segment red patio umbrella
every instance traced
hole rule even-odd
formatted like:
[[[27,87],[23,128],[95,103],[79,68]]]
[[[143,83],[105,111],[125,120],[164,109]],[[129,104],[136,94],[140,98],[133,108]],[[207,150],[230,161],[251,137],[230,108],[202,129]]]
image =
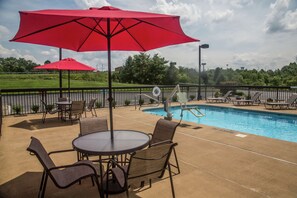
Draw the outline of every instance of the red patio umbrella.
[[[93,71],[96,69],[94,68],[79,62],[72,58],[65,58],[65,59],[47,64],[35,67],[34,69],[54,70],[64,70],[68,71],[68,97],[71,97],[69,96],[70,92],[70,71]]]
[[[39,44],[64,48],[80,52],[87,51],[107,51],[108,59],[108,76],[109,98],[110,127],[111,133],[111,138],[113,139],[112,93],[111,70],[111,50],[145,51],[166,46],[190,42],[199,41],[184,34],[179,21],[179,16],[140,12],[124,10],[108,6],[98,8],[91,8],[87,10],[50,10],[28,11],[20,11],[21,20],[19,29],[16,35],[11,41]]]

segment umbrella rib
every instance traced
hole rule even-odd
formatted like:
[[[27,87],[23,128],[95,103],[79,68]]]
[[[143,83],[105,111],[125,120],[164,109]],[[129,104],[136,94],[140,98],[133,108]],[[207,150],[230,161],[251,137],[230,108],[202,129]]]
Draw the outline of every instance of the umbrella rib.
[[[35,31],[20,37],[12,39],[9,41],[14,41],[30,36],[34,34],[36,34],[47,30],[61,26],[75,21],[78,20],[82,19],[85,17],[81,17],[81,18],[68,21],[67,21],[63,23],[58,24],[42,29]]]
[[[95,20],[96,24],[93,28],[90,27],[78,21],[75,22],[77,23],[82,26],[83,26],[88,29],[97,33],[105,37],[106,37],[106,34],[102,28],[99,24],[100,23]],[[95,29],[97,27],[95,26],[99,26],[102,31],[102,32],[99,31]]]
[[[121,25],[123,28],[119,31],[112,35],[113,36],[114,36],[121,33],[122,32],[126,31],[137,44],[141,47],[143,51],[147,51],[145,49],[138,41],[128,30],[140,24],[141,22],[140,20],[138,23],[134,24],[129,27],[126,28],[121,22],[123,20],[119,20],[117,26],[113,29],[115,30],[118,25]]]

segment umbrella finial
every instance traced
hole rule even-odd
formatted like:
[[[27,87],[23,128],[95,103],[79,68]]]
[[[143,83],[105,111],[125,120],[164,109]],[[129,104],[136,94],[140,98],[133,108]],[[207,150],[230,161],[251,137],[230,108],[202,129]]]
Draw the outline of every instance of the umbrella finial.
[[[96,7],[92,7],[88,9],[92,10],[122,10],[120,9],[115,7],[109,6],[104,6],[102,7],[98,8]]]

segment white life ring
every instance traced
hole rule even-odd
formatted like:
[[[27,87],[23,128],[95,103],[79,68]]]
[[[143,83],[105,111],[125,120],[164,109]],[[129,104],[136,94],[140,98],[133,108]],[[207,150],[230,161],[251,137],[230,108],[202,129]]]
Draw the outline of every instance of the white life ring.
[[[153,96],[158,97],[161,93],[161,91],[159,87],[156,86],[154,87],[152,92]]]

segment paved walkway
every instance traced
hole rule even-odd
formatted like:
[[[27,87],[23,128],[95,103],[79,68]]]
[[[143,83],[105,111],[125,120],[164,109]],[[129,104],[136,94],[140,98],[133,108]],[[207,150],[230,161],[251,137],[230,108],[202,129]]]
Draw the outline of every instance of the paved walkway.
[[[200,197],[214,198],[219,197],[235,198],[242,197],[297,197],[297,144],[248,134],[243,138],[237,136],[238,132],[225,130],[192,123],[183,122],[184,126],[178,127],[174,140],[178,142],[177,153],[181,168],[181,174],[174,176],[174,184],[177,197],[195,198]],[[0,141],[0,197],[37,197],[38,190],[42,169],[35,156],[30,156],[26,149],[32,136],[39,138],[48,151],[71,148],[71,142],[79,133],[78,123],[62,122],[56,119],[56,115],[49,115],[44,125],[41,121],[41,114],[35,115],[11,116],[4,118],[2,134]],[[133,129],[151,133],[157,121],[160,117],[144,113],[131,107],[119,107],[114,110],[114,129]],[[81,185],[76,185],[65,190],[58,189],[50,182],[46,192],[46,197],[98,197],[98,193],[89,180],[84,180]],[[168,178],[153,184],[152,188],[141,192],[131,193],[131,197],[171,197],[170,183]],[[57,164],[73,163],[76,159],[76,153],[71,153],[66,155],[57,155],[54,159]],[[108,109],[97,109],[98,116],[108,117]],[[252,107],[235,107],[236,108],[252,108],[256,110],[264,110],[264,106],[254,106]],[[297,114],[297,110],[288,110],[284,112]],[[110,197],[125,197],[124,193]],[[232,107],[232,104],[214,104]]]

